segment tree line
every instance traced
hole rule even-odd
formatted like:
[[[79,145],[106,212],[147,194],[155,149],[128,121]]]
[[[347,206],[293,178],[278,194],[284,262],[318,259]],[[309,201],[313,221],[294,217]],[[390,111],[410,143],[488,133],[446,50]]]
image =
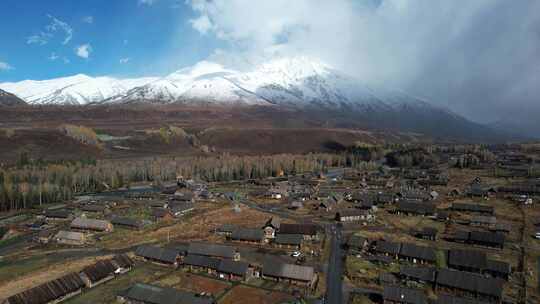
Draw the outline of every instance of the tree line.
[[[226,154],[212,157],[158,157],[150,159],[124,160],[104,160],[54,163],[34,162],[28,161],[24,155],[18,165],[10,168],[0,168],[0,211],[6,211],[27,208],[39,205],[59,202],[72,199],[74,195],[124,187],[129,187],[132,183],[145,182],[151,182],[158,185],[166,181],[176,180],[177,176],[197,179],[209,182],[254,179],[307,172],[325,171],[329,167],[349,167],[364,168],[370,164],[363,161],[363,157],[349,153],[331,154],[319,154],[296,155],[285,154],[265,156],[238,156]]]

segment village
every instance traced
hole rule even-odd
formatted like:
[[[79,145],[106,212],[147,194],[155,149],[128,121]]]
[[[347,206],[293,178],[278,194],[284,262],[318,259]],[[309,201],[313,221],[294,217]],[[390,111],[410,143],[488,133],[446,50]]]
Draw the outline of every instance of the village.
[[[438,146],[433,152],[439,161],[428,165],[392,166],[382,163],[369,168],[330,167],[323,171],[288,174],[277,172],[274,177],[257,179],[211,182],[178,176],[177,180],[157,185],[136,185],[104,192],[78,196],[75,200],[23,211],[0,219],[3,236],[0,245],[0,304],[75,303],[370,303],[437,304],[460,303],[539,303],[540,229],[538,200],[540,193],[540,181],[536,163],[540,154],[512,146],[490,147],[493,158],[480,161],[473,155]]]

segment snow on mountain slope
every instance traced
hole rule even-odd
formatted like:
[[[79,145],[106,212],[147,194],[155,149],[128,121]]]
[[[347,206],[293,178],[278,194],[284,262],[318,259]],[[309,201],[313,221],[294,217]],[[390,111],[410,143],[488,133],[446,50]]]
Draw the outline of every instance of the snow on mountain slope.
[[[118,79],[107,77],[99,77],[93,78],[79,73],[78,75],[67,77],[41,81],[28,80],[15,83],[1,83],[0,87],[19,96],[30,104],[78,104],[99,103],[112,96],[123,93],[131,88],[140,86],[156,79],[154,78]]]
[[[153,103],[228,104],[249,104],[340,109],[354,109],[366,112],[394,111],[403,104],[419,103],[417,99],[399,91],[388,91],[368,86],[334,69],[328,65],[316,59],[301,56],[289,58],[279,58],[254,67],[251,71],[243,72],[227,69],[216,63],[202,61],[191,67],[180,70],[161,78],[116,79],[109,77],[92,77],[81,75],[42,81],[24,81],[16,83],[0,83],[0,88],[17,95],[30,104],[73,104],[149,102]]]

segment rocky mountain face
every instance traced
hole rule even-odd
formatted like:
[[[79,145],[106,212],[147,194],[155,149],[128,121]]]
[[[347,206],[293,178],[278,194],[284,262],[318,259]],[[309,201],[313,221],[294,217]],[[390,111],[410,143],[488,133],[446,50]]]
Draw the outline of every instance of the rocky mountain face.
[[[26,103],[25,101],[15,95],[0,89],[0,106],[8,106],[25,105]]]

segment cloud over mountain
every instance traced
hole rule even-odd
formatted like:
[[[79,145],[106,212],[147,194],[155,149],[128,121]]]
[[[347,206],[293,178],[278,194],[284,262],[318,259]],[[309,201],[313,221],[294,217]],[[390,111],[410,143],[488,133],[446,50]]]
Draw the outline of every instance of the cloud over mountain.
[[[538,97],[540,93],[540,71],[536,63],[539,59],[540,39],[540,2],[532,0],[515,1],[495,0],[460,1],[414,1],[392,0],[352,1],[347,0],[325,1],[299,1],[191,0],[191,7],[198,15],[192,22],[193,27],[202,34],[212,34],[217,38],[227,42],[229,46],[215,51],[211,59],[238,68],[262,61],[276,55],[292,56],[301,54],[317,57],[360,79],[402,88],[418,95],[426,96],[471,118],[482,121],[501,120],[510,110],[517,119],[528,116],[532,109],[539,115]]]

